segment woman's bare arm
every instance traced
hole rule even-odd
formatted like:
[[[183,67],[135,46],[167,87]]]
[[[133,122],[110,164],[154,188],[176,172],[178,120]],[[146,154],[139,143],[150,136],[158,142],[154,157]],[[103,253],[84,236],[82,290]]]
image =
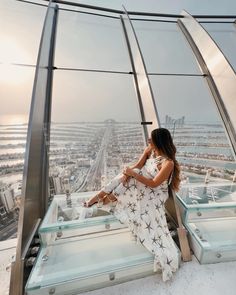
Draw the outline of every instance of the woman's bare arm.
[[[145,149],[143,153],[140,157],[138,161],[139,162],[137,162],[128,168],[133,169],[137,168],[140,169],[144,166],[144,165],[151,152],[152,149],[150,145],[148,145]],[[126,176],[124,173],[123,177],[122,182],[124,186],[126,182],[127,182],[130,177],[130,176],[126,174]],[[125,167],[124,169],[126,169]]]
[[[150,145],[148,145],[145,149],[144,151],[137,162],[131,166],[130,165],[130,169],[132,169],[136,168],[141,169],[144,165],[146,161],[146,160],[149,156],[151,152],[152,149]]]
[[[134,171],[129,167],[128,167],[124,170],[124,174],[135,178],[138,181],[149,187],[154,188],[158,186],[163,182],[168,179],[174,167],[174,165],[173,161],[167,160],[166,161],[162,163],[162,165],[161,169],[157,175],[152,179],[149,179],[139,174]]]

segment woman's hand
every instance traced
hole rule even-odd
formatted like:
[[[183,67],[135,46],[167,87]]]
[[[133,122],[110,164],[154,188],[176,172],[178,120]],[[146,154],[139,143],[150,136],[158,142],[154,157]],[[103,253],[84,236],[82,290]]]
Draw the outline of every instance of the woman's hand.
[[[130,168],[129,167],[125,167],[123,171],[123,173],[124,175],[132,177],[134,175],[134,171]]]
[[[128,181],[130,177],[127,175],[123,175],[121,181],[124,186]]]

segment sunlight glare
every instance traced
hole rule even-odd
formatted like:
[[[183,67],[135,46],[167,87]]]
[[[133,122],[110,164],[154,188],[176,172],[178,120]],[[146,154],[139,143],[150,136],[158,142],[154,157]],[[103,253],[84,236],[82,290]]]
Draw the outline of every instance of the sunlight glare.
[[[22,63],[28,60],[28,56],[29,56],[25,50],[17,43],[13,40],[8,38],[4,38],[1,43],[0,52],[0,82],[3,82],[9,84],[21,84],[28,80],[29,76],[27,69],[19,66],[15,66],[11,64],[14,62]]]
[[[24,114],[11,114],[6,115],[0,115],[0,126],[1,124],[8,125],[15,125],[26,124],[28,121],[28,115]]]

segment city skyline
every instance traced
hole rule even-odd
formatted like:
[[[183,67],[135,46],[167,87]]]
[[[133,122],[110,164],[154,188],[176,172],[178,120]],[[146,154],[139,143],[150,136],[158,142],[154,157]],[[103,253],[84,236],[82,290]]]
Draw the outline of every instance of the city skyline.
[[[49,151],[49,168],[50,196],[57,194],[62,194],[66,192],[96,191],[121,171],[123,166],[135,162],[139,157],[144,147],[144,142],[141,125],[136,122],[117,122],[111,119],[103,122],[54,123],[51,127],[51,137]],[[177,158],[181,166],[183,186],[203,185],[206,174],[211,185],[215,185],[219,180],[231,183],[236,169],[236,165],[224,132],[223,127],[219,124],[192,124],[188,124],[183,116],[173,123],[173,118],[167,115],[163,126],[169,127],[174,139],[177,149]],[[3,239],[15,236],[17,213],[20,205],[27,125],[0,125],[0,165],[1,169],[0,178],[0,215],[1,223],[9,225],[1,231]],[[193,201],[196,195],[196,188],[193,197]],[[183,197],[180,190],[179,195]],[[204,198],[203,202],[209,199]]]

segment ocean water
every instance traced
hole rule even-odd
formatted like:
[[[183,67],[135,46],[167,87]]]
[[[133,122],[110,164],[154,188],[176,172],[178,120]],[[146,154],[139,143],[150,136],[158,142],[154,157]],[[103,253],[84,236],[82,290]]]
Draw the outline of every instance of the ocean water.
[[[14,154],[23,153],[25,152],[25,148],[0,148],[0,160],[2,155],[11,154],[11,155]]]
[[[28,114],[9,114],[7,115],[0,115],[0,125],[4,125],[10,127],[8,126],[12,127],[14,126],[21,127],[28,124]]]

